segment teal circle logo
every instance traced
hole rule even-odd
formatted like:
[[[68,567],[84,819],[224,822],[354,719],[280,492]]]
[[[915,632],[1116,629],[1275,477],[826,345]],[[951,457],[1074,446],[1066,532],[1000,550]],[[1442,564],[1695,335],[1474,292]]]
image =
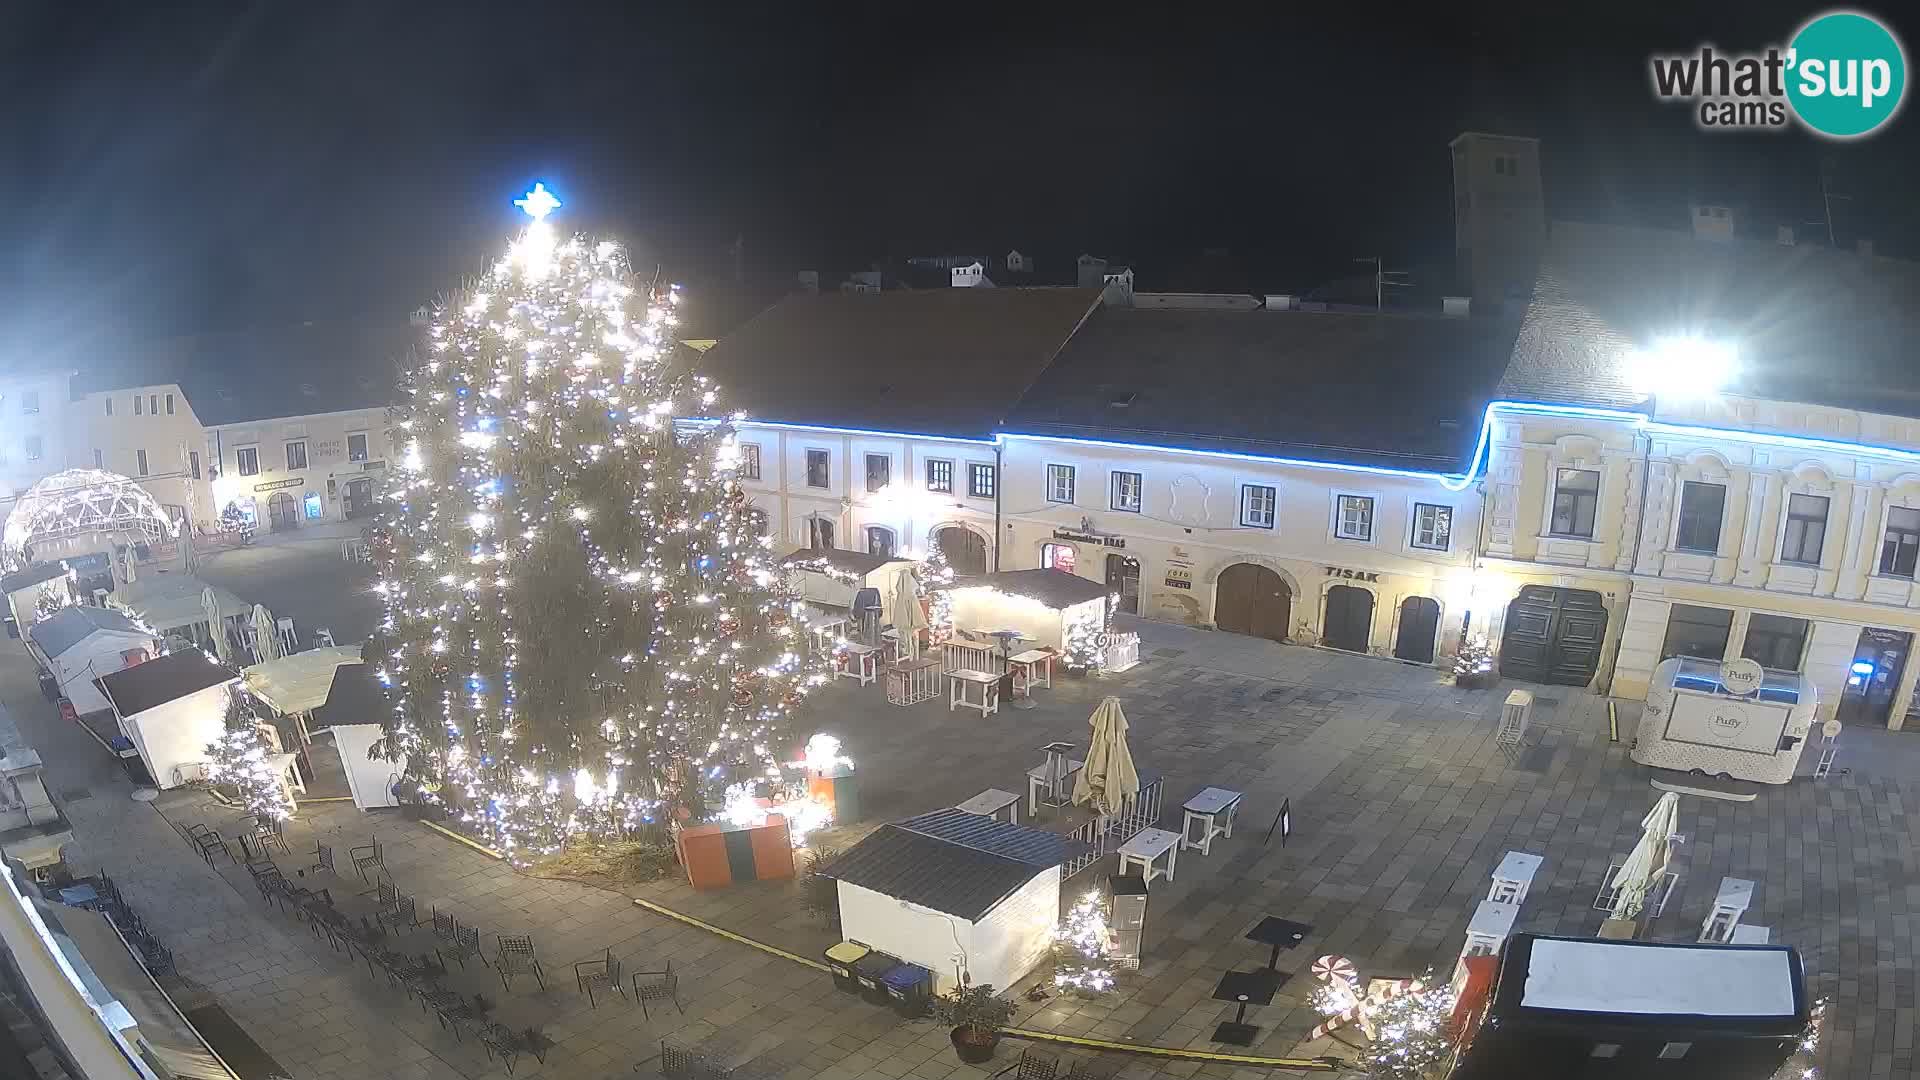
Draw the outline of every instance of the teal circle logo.
[[[1902,46],[1893,33],[1873,17],[1855,12],[1832,12],[1816,17],[1801,28],[1790,43],[1787,97],[1798,118],[1813,131],[1833,138],[1853,138],[1871,133],[1893,118],[1902,104],[1905,86],[1905,61]]]

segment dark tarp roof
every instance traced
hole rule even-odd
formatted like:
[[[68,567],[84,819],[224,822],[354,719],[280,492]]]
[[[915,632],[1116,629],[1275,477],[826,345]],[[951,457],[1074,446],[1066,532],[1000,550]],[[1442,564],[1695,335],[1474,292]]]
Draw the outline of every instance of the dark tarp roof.
[[[987,586],[1011,594],[1038,600],[1053,608],[1061,609],[1105,597],[1109,590],[1104,584],[1053,568],[1042,568],[1002,572],[957,578],[955,588]]]
[[[1627,385],[1621,361],[1661,336],[1697,335],[1734,344],[1740,359],[1729,393],[1920,418],[1920,368],[1913,345],[1920,337],[1920,264],[1813,247],[1750,240],[1712,241],[1669,230],[1554,222],[1525,322],[1501,390],[1508,397],[1608,407],[1641,407],[1646,399]]]
[[[802,294],[789,297],[725,337],[699,359],[699,370],[719,382],[722,407],[766,421],[980,439],[991,437],[1003,416],[1069,337],[1100,294],[1094,289],[947,288],[922,291]]]
[[[973,922],[1044,870],[1059,865],[1082,848],[1067,836],[1002,822],[949,807],[883,826],[833,861],[825,873],[834,878]]]
[[[1477,444],[1481,418],[1510,356],[1518,320],[1373,313],[1102,308],[1093,315],[1008,416],[1007,431],[1256,454],[1336,463],[1463,472]]]
[[[391,716],[392,708],[375,674],[375,665],[363,663],[342,664],[335,669],[325,703],[314,711],[312,728],[317,729],[340,724],[382,724]]]
[[[0,594],[8,594],[64,575],[68,569],[64,561],[56,561],[39,563],[17,571],[0,576]]]
[[[205,654],[192,650],[184,650],[106,675],[94,681],[105,691],[122,716],[132,716],[207,688],[238,678],[239,673],[207,658]]]
[[[72,605],[33,625],[27,631],[31,640],[49,657],[60,656],[99,630],[149,636],[120,611],[103,607]]]

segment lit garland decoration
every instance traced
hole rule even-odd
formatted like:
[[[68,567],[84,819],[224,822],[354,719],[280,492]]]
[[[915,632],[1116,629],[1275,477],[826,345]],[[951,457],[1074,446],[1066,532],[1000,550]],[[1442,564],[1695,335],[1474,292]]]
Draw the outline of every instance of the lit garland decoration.
[[[206,748],[210,758],[208,777],[214,782],[235,785],[241,805],[260,822],[287,820],[293,812],[280,772],[268,759],[272,746],[258,725],[259,721],[245,692],[237,685],[229,686],[223,734]]]
[[[559,202],[538,185],[520,204],[535,220],[467,294],[435,315],[423,362],[407,375],[399,421],[405,452],[390,481],[377,556],[386,617],[370,648],[393,708],[379,752],[407,759],[421,797],[518,862],[556,851],[572,837],[612,838],[649,824],[704,821],[718,814],[726,787],[778,782],[795,710],[828,677],[799,642],[797,605],[736,480],[741,455],[730,424],[677,428],[674,418],[714,413],[717,388],[673,362],[676,289],[637,286],[617,244],[559,237],[545,219]]]
[[[1493,670],[1495,659],[1493,650],[1484,638],[1474,637],[1461,642],[1454,662],[1454,675],[1456,679],[1473,679],[1490,674]]]
[[[1100,669],[1104,659],[1100,639],[1107,627],[1106,612],[1112,610],[1114,598],[1110,597],[1103,601],[1101,613],[1095,614],[1084,614],[1064,622],[1062,633],[1062,650],[1065,663],[1070,668],[1091,670]]]
[[[1787,1066],[1775,1075],[1789,1077],[1796,1076],[1801,1080],[1817,1080],[1820,1071],[1814,1063],[1823,1034],[1828,1003],[1827,999],[1822,998],[1815,1001],[1811,1007],[1808,1024],[1801,1037],[1795,1052],[1789,1059]]]
[[[1102,994],[1113,989],[1115,980],[1109,957],[1111,950],[1111,938],[1104,897],[1097,891],[1087,894],[1073,906],[1054,931],[1055,987],[1088,995]]]
[[[928,598],[929,642],[936,648],[951,640],[954,631],[952,593],[956,575],[941,546],[936,541],[929,544],[927,557],[914,568],[919,596]]]
[[[93,533],[109,533],[121,541],[154,541],[178,535],[179,528],[152,495],[130,478],[99,469],[77,468],[54,473],[41,479],[19,497],[0,532],[0,569],[14,570],[28,565],[38,544]]]
[[[1363,1025],[1374,1037],[1360,1054],[1367,1075],[1375,1080],[1435,1080],[1457,1051],[1452,1022],[1457,997],[1449,986],[1435,983],[1432,971],[1413,984],[1406,993],[1360,1002],[1364,1012]]]

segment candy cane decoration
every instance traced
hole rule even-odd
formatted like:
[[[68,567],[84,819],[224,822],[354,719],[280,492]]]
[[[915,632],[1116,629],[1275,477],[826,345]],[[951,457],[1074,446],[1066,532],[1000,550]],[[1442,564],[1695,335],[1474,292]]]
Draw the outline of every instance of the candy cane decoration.
[[[1353,963],[1345,957],[1334,955],[1323,955],[1314,961],[1311,967],[1312,974],[1324,982],[1331,983],[1337,978],[1351,985],[1356,985],[1358,980],[1357,971]]]
[[[1311,1031],[1307,1039],[1317,1039],[1356,1021],[1362,1020],[1366,1012],[1373,1004],[1410,993],[1418,992],[1422,987],[1417,979],[1406,978],[1397,980],[1377,979],[1371,980],[1366,999],[1343,1011],[1330,1017]]]

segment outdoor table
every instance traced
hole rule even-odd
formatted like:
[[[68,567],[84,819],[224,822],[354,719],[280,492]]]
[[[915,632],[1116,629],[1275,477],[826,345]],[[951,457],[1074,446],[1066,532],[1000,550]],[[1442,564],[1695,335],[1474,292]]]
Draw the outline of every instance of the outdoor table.
[[[940,663],[936,658],[927,657],[918,659],[898,661],[887,668],[887,692],[889,702],[896,705],[907,706],[936,697],[939,691]]]
[[[1518,904],[1483,901],[1470,921],[1466,933],[1466,941],[1461,953],[1461,957],[1497,954],[1517,919]]]
[[[1291,921],[1274,916],[1265,916],[1244,935],[1246,939],[1257,943],[1270,945],[1272,949],[1268,970],[1276,969],[1279,952],[1284,948],[1290,948],[1302,942],[1313,927],[1309,924]]]
[[[1074,776],[1084,765],[1084,761],[1068,759],[1066,754],[1075,747],[1070,743],[1053,743],[1041,748],[1047,755],[1044,763],[1029,770],[1029,817],[1037,817],[1040,794],[1044,789],[1050,805],[1063,805],[1067,800]]]
[[[1523,903],[1529,891],[1531,882],[1543,860],[1542,856],[1524,852],[1508,851],[1492,875],[1492,884],[1487,899],[1498,902]]]
[[[966,812],[994,818],[1003,810],[1008,811],[1010,824],[1018,824],[1018,805],[1021,798],[1016,794],[995,788],[989,788],[957,805],[956,809]]]
[[[837,640],[843,633],[848,621],[845,617],[821,612],[814,620],[809,622],[807,628],[813,639],[815,651],[826,653],[832,650]]]
[[[1764,945],[1770,943],[1770,927],[1742,924],[1733,929],[1729,943],[1735,945]]]
[[[1118,849],[1120,876],[1126,876],[1130,862],[1139,864],[1143,881],[1148,884],[1156,877],[1164,877],[1170,881],[1174,880],[1178,849],[1179,835],[1170,831],[1147,827]],[[1167,856],[1165,870],[1156,870],[1155,863],[1161,855]]]
[[[842,647],[844,655],[836,666],[836,677],[855,678],[862,687],[878,680],[879,651],[877,647],[854,643],[850,643]]]
[[[1211,839],[1217,836],[1231,837],[1234,818],[1243,796],[1240,792],[1211,786],[1204,789],[1186,802],[1183,807],[1185,814],[1181,836],[1181,849],[1198,848],[1204,854],[1210,854]],[[1203,825],[1198,841],[1191,839],[1192,826],[1197,820]]]
[[[64,905],[86,908],[99,902],[100,897],[94,885],[82,883],[59,889],[59,896]]]
[[[997,713],[999,706],[998,684],[1000,676],[991,673],[970,669],[963,669],[947,672],[949,681],[949,712],[962,706],[978,710],[983,717]],[[973,702],[965,688],[970,685],[981,687],[981,697],[979,703]]]
[[[1266,1006],[1271,1004],[1274,994],[1289,976],[1269,969],[1257,969],[1250,971],[1230,971],[1224,973],[1212,994],[1212,999],[1236,1003],[1238,1007],[1235,1020],[1220,1023],[1216,1028],[1211,1041],[1239,1046],[1251,1046],[1259,1030],[1258,1026],[1245,1024],[1245,1011],[1249,1005]]]
[[[1051,688],[1051,669],[1054,653],[1039,649],[1032,649],[1007,657],[1009,667],[1018,672],[1028,695],[1036,683]]]

